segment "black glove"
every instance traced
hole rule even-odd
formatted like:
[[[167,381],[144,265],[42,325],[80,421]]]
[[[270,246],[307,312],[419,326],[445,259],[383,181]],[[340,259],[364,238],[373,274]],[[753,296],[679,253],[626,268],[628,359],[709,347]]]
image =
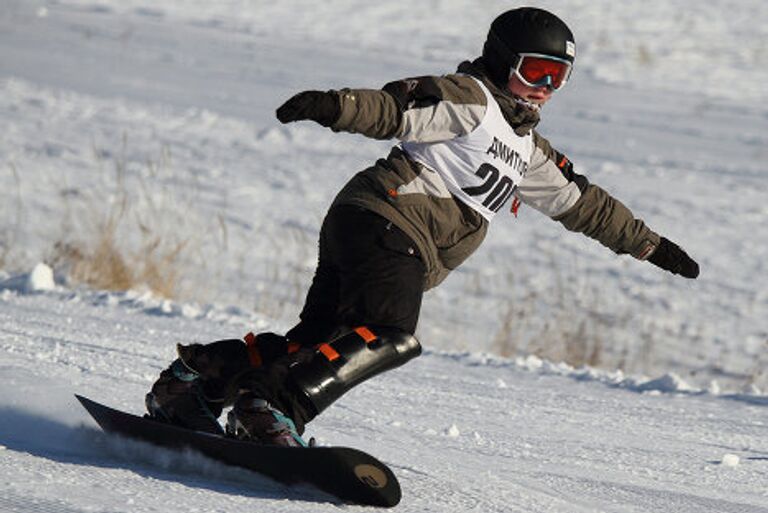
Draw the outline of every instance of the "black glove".
[[[280,122],[285,123],[302,120],[312,120],[328,128],[339,119],[341,107],[337,91],[331,91],[326,92],[316,91],[304,91],[292,97],[277,109],[276,116]]]
[[[674,243],[663,237],[662,236],[660,243],[657,248],[647,260],[657,266],[674,274],[677,274],[687,278],[695,279],[699,274],[699,266],[687,253]]]

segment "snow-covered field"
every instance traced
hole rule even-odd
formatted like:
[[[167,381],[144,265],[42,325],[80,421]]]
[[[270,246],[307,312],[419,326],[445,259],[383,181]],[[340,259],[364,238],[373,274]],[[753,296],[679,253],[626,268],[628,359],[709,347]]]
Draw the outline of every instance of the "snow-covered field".
[[[368,2],[349,0],[306,2],[123,0],[1,0],[0,13],[0,512],[295,511],[337,509],[311,489],[293,491],[192,455],[166,453],[103,436],[73,400],[75,391],[136,413],[152,380],[173,356],[174,343],[241,336],[248,331],[291,327],[314,269],[316,232],[334,193],[352,174],[386,153],[390,144],[334,133],[309,124],[282,126],[272,117],[276,105],[295,92],[307,88],[376,87],[402,76],[447,73],[479,51],[489,22],[510,4],[498,1]],[[768,431],[766,427],[768,344],[766,161],[768,157],[768,6],[762,1],[636,2],[563,0],[538,3],[561,14],[575,30],[579,53],[574,78],[546,109],[540,130],[594,182],[610,190],[656,230],[682,245],[703,267],[699,280],[686,281],[644,264],[620,257],[523,207],[519,218],[499,216],[484,247],[440,288],[426,296],[418,335],[428,352],[423,357],[354,391],[309,427],[321,443],[359,446],[391,464],[404,484],[403,511],[683,511],[768,512]],[[107,219],[114,219],[117,244],[127,251],[172,255],[174,301],[162,300],[139,286],[122,293],[82,289],[58,274],[53,290],[32,291],[27,276],[39,261],[53,262],[64,248],[88,248]],[[592,349],[601,370],[557,364],[567,342]],[[516,350],[521,356],[509,359],[481,354]],[[38,273],[32,283],[48,289],[45,278]]]
[[[671,377],[641,384],[615,374],[573,370],[531,358],[515,361],[465,354],[430,351],[406,367],[377,378],[354,390],[309,427],[321,444],[341,444],[365,449],[390,464],[402,483],[404,497],[398,510],[413,512],[660,512],[768,512],[768,452],[765,415],[768,398],[743,395],[724,396],[690,391]],[[129,294],[55,292],[40,294],[3,293],[0,312],[3,389],[0,416],[0,511],[45,513],[124,512],[338,511],[331,499],[308,488],[289,490],[249,473],[221,466],[199,456],[163,451],[103,435],[74,400],[72,392],[85,393],[123,409],[139,412],[146,388],[173,353],[166,339],[198,339],[239,332],[259,321],[246,313],[232,311],[180,312]]]

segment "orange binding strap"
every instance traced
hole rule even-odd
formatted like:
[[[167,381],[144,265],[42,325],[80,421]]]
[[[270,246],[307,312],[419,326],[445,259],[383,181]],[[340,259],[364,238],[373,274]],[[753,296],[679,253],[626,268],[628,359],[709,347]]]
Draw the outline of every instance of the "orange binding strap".
[[[354,329],[355,332],[368,344],[369,344],[377,339],[377,336],[365,326],[361,326]]]
[[[251,331],[242,339],[246,342],[249,359],[251,366],[256,367],[260,367],[263,362],[261,355],[258,349],[257,338]]]
[[[324,343],[320,345],[319,344],[318,349],[329,361],[333,361],[340,358],[340,354],[327,343]]]

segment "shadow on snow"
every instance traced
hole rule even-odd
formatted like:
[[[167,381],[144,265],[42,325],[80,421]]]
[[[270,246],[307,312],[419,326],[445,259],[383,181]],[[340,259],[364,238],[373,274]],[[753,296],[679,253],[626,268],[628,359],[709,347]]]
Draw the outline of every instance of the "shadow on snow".
[[[206,489],[222,493],[264,499],[285,499],[338,504],[339,500],[308,485],[287,486],[253,472],[223,464],[190,450],[171,450],[109,434],[83,424],[74,426],[30,412],[8,406],[0,408],[0,442],[5,448],[64,464],[93,466],[103,468],[126,469],[145,477],[166,481],[176,482],[192,487]]]

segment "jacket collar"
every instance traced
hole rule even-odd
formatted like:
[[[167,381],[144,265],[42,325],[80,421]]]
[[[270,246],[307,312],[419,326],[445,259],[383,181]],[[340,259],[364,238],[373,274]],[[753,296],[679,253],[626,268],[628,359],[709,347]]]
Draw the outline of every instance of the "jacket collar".
[[[481,81],[488,89],[501,108],[502,114],[518,136],[526,136],[540,121],[539,107],[513,95],[509,92],[493,83],[485,69],[481,57],[473,61],[465,61],[460,64],[457,71],[471,76]]]

